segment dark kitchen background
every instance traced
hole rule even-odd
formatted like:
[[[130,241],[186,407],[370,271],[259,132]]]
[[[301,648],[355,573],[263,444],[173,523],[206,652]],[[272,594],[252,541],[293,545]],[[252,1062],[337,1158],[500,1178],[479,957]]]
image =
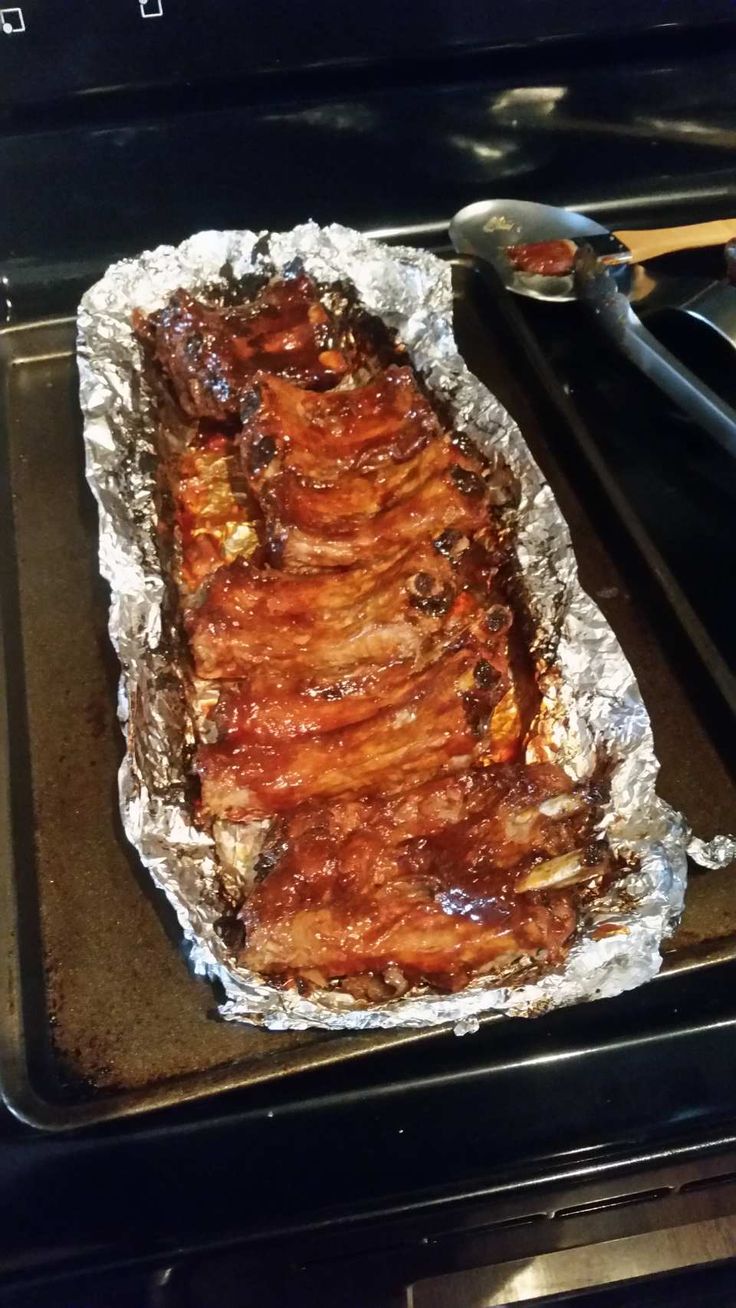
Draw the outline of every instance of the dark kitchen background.
[[[586,1304],[635,1302],[615,1283],[623,1266],[637,1270],[637,1303],[731,1303],[736,1202],[736,902],[728,873],[693,873],[693,896],[663,977],[638,992],[537,1020],[492,1022],[464,1040],[445,1033],[244,1086],[211,1067],[193,1095],[186,1077],[152,1085],[146,1111],[122,1118],[92,1082],[49,1097],[40,1059],[22,1060],[45,1027],[42,934],[51,921],[38,868],[49,797],[29,762],[38,734],[60,805],[56,739],[64,721],[53,691],[73,660],[60,639],[21,636],[25,582],[41,596],[55,569],[73,590],[75,560],[94,547],[94,523],[81,481],[70,316],[81,293],[113,260],[205,228],[285,227],[308,218],[342,222],[448,253],[447,220],[472,199],[509,195],[578,207],[605,223],[644,226],[736,215],[736,14],[732,0],[515,0],[375,0],[363,6],[327,0],[27,0],[0,8],[0,322],[7,326],[0,352],[0,488],[8,715],[10,820],[0,842],[9,972],[0,1017],[0,1070],[14,1110],[0,1110],[0,1304],[26,1308],[191,1308],[321,1304],[367,1308],[519,1302],[541,1294],[584,1292]],[[668,797],[693,810],[705,837],[736,823],[733,786],[733,470],[719,450],[614,358],[574,310],[529,304],[509,308],[458,271],[458,332],[472,366],[482,373],[496,347],[511,376],[506,397],[535,439],[575,519],[581,564],[639,657],[637,671],[652,709]],[[199,1066],[191,1051],[213,1005],[161,929],[163,955],[197,1015],[190,1028],[171,1010],[180,1064]],[[73,759],[120,751],[110,704],[106,725],[81,721]],[[156,1063],[147,1020],[131,1031],[120,1017],[129,1062]],[[121,1054],[99,1013],[97,1059],[114,1064]],[[130,871],[128,885],[156,926],[163,911]],[[64,929],[94,940],[96,903]],[[142,978],[130,989],[129,1010],[159,1003]],[[54,984],[76,1003],[75,954]],[[565,1281],[545,1259],[570,1251]],[[38,722],[28,687],[46,680]],[[71,671],[95,677],[97,649]],[[716,380],[733,400],[728,357]],[[73,904],[74,860],[60,854]],[[687,271],[716,276],[711,255]],[[32,553],[43,520],[47,554]],[[25,986],[34,949],[38,980]],[[70,459],[79,480],[63,490]],[[24,931],[12,938],[17,904]]]

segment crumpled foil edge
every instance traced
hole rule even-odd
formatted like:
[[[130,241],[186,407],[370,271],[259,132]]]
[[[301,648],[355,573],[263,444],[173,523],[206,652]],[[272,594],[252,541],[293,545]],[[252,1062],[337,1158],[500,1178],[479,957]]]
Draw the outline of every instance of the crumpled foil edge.
[[[226,994],[221,1015],[275,1029],[425,1027],[451,1021],[459,1034],[476,1029],[478,1015],[493,1012],[530,1016],[564,1004],[617,994],[650,979],[660,969],[660,942],[682,911],[686,878],[687,824],[654,793],[657,773],[650,724],[633,674],[607,621],[579,584],[568,527],[515,422],[464,364],[453,341],[451,268],[426,251],[384,246],[348,228],[307,223],[285,233],[202,232],[177,247],[165,246],[113,265],[82,299],[78,322],[78,352],[88,480],[99,506],[100,570],[111,586],[110,634],[122,664],[118,714],[128,743],[118,779],[124,831],[177,913],[194,971],[220,982]],[[297,259],[320,281],[352,280],[365,307],[395,329],[434,392],[450,403],[457,427],[504,456],[519,480],[522,495],[517,517],[517,552],[538,634],[535,655],[544,698],[536,756],[552,750],[574,776],[589,774],[598,750],[613,762],[610,800],[602,823],[615,849],[632,856],[636,867],[593,906],[563,966],[519,985],[485,977],[456,995],[415,992],[383,1004],[363,1008],[349,995],[328,990],[307,996],[274,987],[235,963],[216,927],[223,907],[219,891],[219,853],[212,836],[194,826],[185,793],[181,686],[173,670],[162,605],[167,586],[157,551],[152,418],[142,376],[142,358],[130,327],[133,309],[155,310],[181,285],[195,291],[219,281],[226,262],[236,275],[268,269],[285,270]],[[736,853],[736,843],[724,837],[690,844],[696,858],[722,865]],[[257,846],[259,826],[243,827],[243,845]]]

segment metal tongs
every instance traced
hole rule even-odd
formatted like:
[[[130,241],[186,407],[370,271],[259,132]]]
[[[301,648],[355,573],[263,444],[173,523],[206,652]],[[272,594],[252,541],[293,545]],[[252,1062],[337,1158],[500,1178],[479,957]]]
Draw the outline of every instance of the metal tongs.
[[[612,235],[606,228],[581,214],[533,202],[498,200],[473,204],[457,212],[450,225],[450,236],[457,252],[474,256],[491,264],[509,290],[544,300],[578,300],[588,306],[599,325],[619,350],[727,451],[736,457],[736,412],[674,356],[646,328],[632,305],[632,261],[625,258],[608,262],[602,256],[606,248],[620,252],[622,234]],[[505,252],[508,246],[524,243],[553,241],[570,238],[577,246],[571,272],[561,277],[517,272]],[[713,243],[711,232],[707,240],[665,245],[661,240],[655,253]],[[723,289],[736,298],[736,286]],[[670,229],[670,233],[687,232],[688,228]]]

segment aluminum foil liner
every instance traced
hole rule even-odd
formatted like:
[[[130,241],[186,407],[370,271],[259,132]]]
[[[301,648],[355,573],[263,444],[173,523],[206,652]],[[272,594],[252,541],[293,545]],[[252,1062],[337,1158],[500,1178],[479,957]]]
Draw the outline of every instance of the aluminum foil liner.
[[[79,310],[79,359],[88,480],[99,504],[101,570],[111,586],[110,633],[122,666],[118,709],[128,746],[120,771],[120,803],[125,830],[154,879],[176,909],[195,971],[220,981],[226,995],[222,1015],[275,1029],[415,1027],[451,1022],[459,1034],[476,1029],[478,1016],[491,1011],[530,1016],[564,1004],[615,994],[649,980],[660,967],[660,941],[682,912],[688,835],[684,821],[654,793],[657,771],[650,726],[633,673],[603,616],[579,585],[569,532],[551,493],[512,419],[460,359],[452,334],[451,268],[427,252],[383,245],[344,227],[306,224],[286,233],[202,232],[175,248],[166,246],[114,265],[85,296]],[[395,329],[434,392],[450,403],[458,429],[470,432],[483,447],[501,452],[521,483],[521,500],[517,516],[517,551],[537,632],[534,654],[544,704],[528,757],[556,757],[577,778],[589,774],[598,753],[613,761],[610,801],[602,823],[611,842],[636,867],[588,911],[563,967],[538,977],[484,978],[452,997],[419,990],[378,1006],[363,1007],[349,995],[328,990],[307,996],[274,987],[236,964],[219,932],[222,874],[246,882],[264,834],[264,824],[229,826],[215,839],[195,826],[186,799],[182,749],[187,729],[186,709],[162,606],[166,586],[156,546],[153,425],[130,315],[137,308],[152,312],[181,286],[194,290],[219,282],[226,262],[237,276],[250,271],[287,271],[296,258],[318,281],[352,280],[365,307]],[[723,840],[697,850],[702,860],[721,863],[736,852],[736,844]]]

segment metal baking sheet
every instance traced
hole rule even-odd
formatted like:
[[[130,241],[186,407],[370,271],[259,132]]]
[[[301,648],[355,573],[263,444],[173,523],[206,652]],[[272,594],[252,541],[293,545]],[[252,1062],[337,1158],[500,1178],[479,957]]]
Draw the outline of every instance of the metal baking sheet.
[[[116,773],[123,747],[114,713],[117,667],[106,636],[107,595],[97,571],[94,505],[85,485],[72,321],[55,319],[0,332],[0,477],[3,498],[0,528],[4,677],[7,687],[7,721],[0,721],[0,804],[0,916],[8,967],[0,979],[0,1071],[4,1093],[13,1112],[36,1125],[59,1128],[164,1107],[414,1041],[455,1039],[449,1031],[349,1034],[264,1032],[217,1021],[212,988],[191,976],[182,953],[176,923],[122,836],[117,810]],[[651,628],[555,462],[545,436],[545,394],[532,367],[514,354],[501,317],[492,323],[479,307],[473,272],[457,268],[457,332],[469,363],[512,411],[550,480],[572,530],[584,584],[604,609],[637,673],[653,722],[662,769],[661,792],[706,836],[727,828],[736,804],[736,792],[695,709],[673,674]],[[736,955],[736,912],[726,901],[727,872],[693,873],[684,924],[668,953],[668,969],[707,965]]]

